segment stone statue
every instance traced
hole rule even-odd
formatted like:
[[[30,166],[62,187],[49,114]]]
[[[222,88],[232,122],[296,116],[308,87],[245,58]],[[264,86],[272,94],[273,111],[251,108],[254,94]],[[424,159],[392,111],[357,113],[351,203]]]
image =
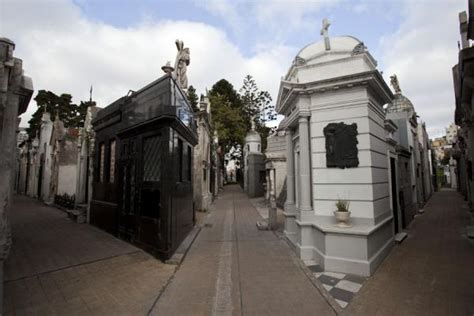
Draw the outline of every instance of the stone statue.
[[[321,35],[324,37],[325,47],[326,50],[330,50],[330,44],[328,32],[328,27],[329,29],[330,24],[329,20],[326,18],[324,18],[322,22],[322,28],[320,34]]]
[[[187,67],[190,63],[190,53],[189,48],[184,48],[184,44],[183,41],[177,40],[175,41],[178,52],[177,53],[175,65],[174,70],[175,68],[175,77],[178,84],[182,89],[187,89],[188,85],[188,81],[186,73]]]
[[[390,83],[392,86],[396,94],[401,94],[401,90],[399,84],[397,76],[395,74],[391,76],[390,77]]]

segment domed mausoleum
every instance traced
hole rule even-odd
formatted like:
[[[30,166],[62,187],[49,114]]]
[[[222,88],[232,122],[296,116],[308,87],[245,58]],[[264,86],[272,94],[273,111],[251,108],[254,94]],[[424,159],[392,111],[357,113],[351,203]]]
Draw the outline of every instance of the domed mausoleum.
[[[260,174],[265,171],[264,160],[264,155],[262,154],[261,141],[261,136],[255,129],[254,123],[252,121],[252,128],[247,134],[245,138],[244,148],[243,152],[244,156],[244,191],[251,197],[263,196],[264,192],[263,182]]]
[[[392,103],[393,95],[377,68],[377,63],[361,40],[351,36],[328,38],[328,23],[326,19],[323,23],[322,40],[308,45],[298,52],[281,82],[276,107],[278,113],[285,116],[280,128],[285,130],[287,157],[287,199],[285,205],[285,235],[295,246],[302,260],[315,260],[326,270],[370,276],[391,248],[393,241],[393,214],[391,208],[391,201],[389,177],[389,147],[386,140],[385,113],[383,105]],[[334,211],[339,200],[349,200],[350,221],[344,225],[336,221]]]

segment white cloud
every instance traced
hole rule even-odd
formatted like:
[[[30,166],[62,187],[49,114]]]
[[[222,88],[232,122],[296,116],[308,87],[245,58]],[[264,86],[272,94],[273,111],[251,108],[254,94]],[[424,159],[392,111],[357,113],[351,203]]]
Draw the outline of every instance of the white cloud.
[[[318,27],[321,22],[321,17],[316,16],[322,9],[333,8],[345,0],[262,0],[258,1],[246,0],[195,0],[196,6],[197,4],[216,16],[222,18],[223,22],[228,24],[234,33],[239,37],[251,35],[257,37],[258,40],[270,35],[272,41],[282,42],[290,36],[294,36],[302,32],[314,32],[317,38],[319,31]],[[260,32],[255,34],[255,29]]]
[[[452,66],[457,63],[458,54],[457,43],[459,35],[458,12],[467,9],[467,1],[405,1],[403,16],[405,17],[396,33],[385,37],[381,41],[382,62],[384,66],[384,75],[387,81],[390,75],[396,73],[399,79],[403,94],[409,98],[413,103],[417,112],[426,123],[430,137],[438,136],[450,122],[454,121],[454,110],[455,104],[452,77]]]
[[[230,81],[238,91],[246,74],[252,74],[256,79],[260,89],[268,90],[275,100],[281,74],[285,74],[293,49],[277,45],[265,47],[251,57],[245,57],[220,29],[201,23],[182,21],[169,21],[151,22],[147,20],[133,27],[119,28],[89,20],[83,16],[78,8],[68,1],[55,1],[44,4],[34,1],[28,3],[15,1],[3,4],[2,25],[4,36],[11,38],[16,44],[15,55],[23,59],[26,74],[32,77],[36,90],[45,89],[58,93],[72,93],[75,103],[89,98],[89,87],[93,83],[94,97],[100,107],[104,107],[125,94],[129,89],[136,90],[162,75],[161,67],[169,59],[173,64],[176,53],[174,42],[177,38],[182,39],[191,52],[191,63],[188,69],[189,83],[197,88],[198,92],[203,92],[217,81],[224,78]],[[33,100],[22,120],[22,126],[26,125],[29,118],[37,107]],[[29,12],[22,22],[14,13],[27,7]]]

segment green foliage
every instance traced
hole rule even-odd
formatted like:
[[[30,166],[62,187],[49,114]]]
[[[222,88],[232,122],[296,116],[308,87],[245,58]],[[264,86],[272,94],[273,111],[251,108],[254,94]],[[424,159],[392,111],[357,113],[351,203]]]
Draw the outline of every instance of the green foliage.
[[[276,119],[276,115],[273,104],[271,105],[272,98],[268,92],[259,90],[252,76],[248,75],[244,78],[243,86],[238,94],[232,84],[226,80],[222,79],[215,83],[210,91],[210,97],[213,126],[218,131],[219,142],[226,153],[232,146],[243,145],[246,133],[251,129],[251,122],[254,121],[256,131],[262,136],[262,149],[265,150],[266,146],[266,139],[272,129],[266,126],[266,123]]]
[[[190,104],[195,112],[199,110],[199,98],[196,92],[196,89],[191,85],[190,85],[187,92],[187,97]]]
[[[220,144],[226,152],[233,146],[243,143],[246,133],[246,126],[241,113],[238,108],[233,108],[227,97],[228,96],[218,94],[214,95],[210,95],[211,108],[213,123],[213,128],[217,130]]]
[[[272,129],[266,126],[267,123],[276,119],[277,115],[274,109],[274,105],[271,104],[272,99],[270,95],[267,91],[260,91],[253,77],[248,74],[244,79],[243,85],[240,90],[240,94],[244,118],[248,125],[247,128],[250,129],[252,120],[254,121],[256,130],[260,135],[262,139],[262,151],[266,150],[266,141]]]
[[[225,79],[221,79],[213,85],[212,89],[210,91],[210,95],[219,95],[226,96],[226,97],[229,102],[231,107],[236,108],[241,108],[241,102],[239,94],[234,89],[233,85],[226,80]]]
[[[444,155],[440,162],[443,165],[449,165],[450,160],[451,156],[451,151],[449,149],[445,149],[444,151]]]
[[[34,100],[36,101],[38,107],[29,122],[29,126],[27,130],[30,139],[34,138],[41,125],[41,118],[44,112],[49,112],[51,115],[51,119],[54,121],[57,115],[63,121],[65,127],[79,127],[83,126],[88,106],[95,106],[95,102],[92,101],[80,102],[79,106],[72,103],[72,96],[69,94],[65,94],[57,95],[50,91],[40,90]]]
[[[338,212],[348,212],[349,210],[350,201],[338,199],[338,201],[336,203],[336,207]]]

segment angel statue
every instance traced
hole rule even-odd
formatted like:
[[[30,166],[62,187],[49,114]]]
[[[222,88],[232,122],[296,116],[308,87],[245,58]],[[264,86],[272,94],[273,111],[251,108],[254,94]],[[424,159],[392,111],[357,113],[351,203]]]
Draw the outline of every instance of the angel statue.
[[[391,76],[390,77],[390,83],[394,89],[396,94],[400,94],[401,92],[401,91],[397,76],[395,74]]]
[[[182,89],[187,89],[188,85],[188,81],[186,73],[187,67],[190,63],[190,53],[189,48],[184,48],[184,44],[183,41],[177,40],[175,42],[178,51],[177,53],[175,65],[175,77],[178,84]]]

